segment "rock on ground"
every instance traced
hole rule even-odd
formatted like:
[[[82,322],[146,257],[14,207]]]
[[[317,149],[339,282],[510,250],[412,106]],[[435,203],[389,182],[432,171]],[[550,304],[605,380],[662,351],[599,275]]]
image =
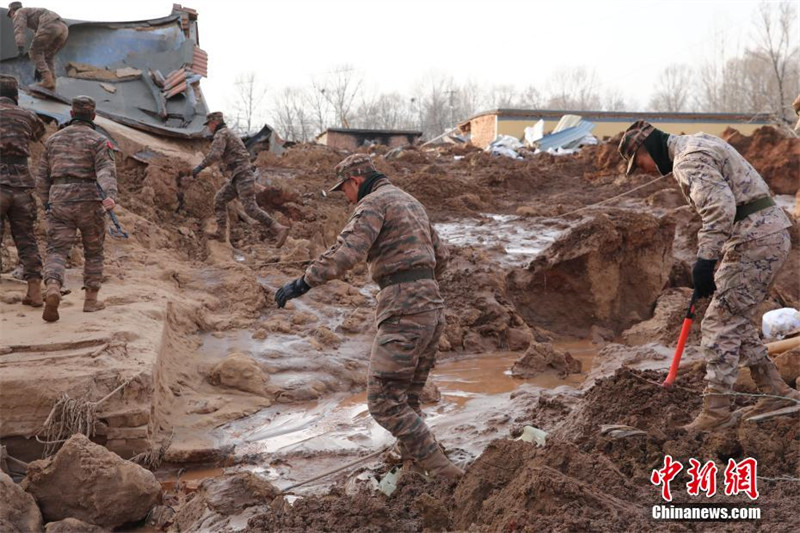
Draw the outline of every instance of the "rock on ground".
[[[66,518],[66,519],[55,522],[48,523],[45,528],[45,533],[109,533],[109,529],[98,526],[73,518]]]
[[[18,532],[22,533],[42,531],[42,515],[33,497],[27,493],[6,474],[0,471],[0,531],[7,533],[13,533]]]
[[[110,528],[143,519],[151,508],[159,502],[161,497],[161,486],[151,472],[134,463],[124,460],[102,446],[93,443],[84,435],[76,434],[67,441],[54,457],[30,463],[27,476],[23,481],[23,487],[36,498],[46,521],[56,521],[72,517],[92,524]]]
[[[267,396],[266,388],[269,378],[253,358],[241,353],[232,353],[214,367],[210,372],[209,380],[212,384],[228,387],[262,396]]]
[[[563,377],[573,373],[580,373],[582,369],[581,362],[573,358],[570,353],[557,350],[549,343],[544,343],[532,342],[524,355],[514,363],[511,371],[513,376],[523,378],[529,378],[548,371],[556,372]]]
[[[279,493],[278,489],[267,481],[251,472],[240,472],[230,476],[206,479],[200,486],[198,490],[188,502],[178,510],[172,520],[174,529],[182,532],[219,530],[223,529],[228,517],[241,514],[248,509],[260,506],[267,506]]]

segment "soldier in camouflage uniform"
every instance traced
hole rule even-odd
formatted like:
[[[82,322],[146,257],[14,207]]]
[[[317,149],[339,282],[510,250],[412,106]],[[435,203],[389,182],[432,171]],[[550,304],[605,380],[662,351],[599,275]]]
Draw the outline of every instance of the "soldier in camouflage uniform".
[[[800,131],[800,95],[798,95],[796,99],[794,101],[792,105],[795,112],[798,116],[798,121],[796,125],[795,124],[795,129],[796,131]]]
[[[231,178],[215,195],[215,213],[217,224],[217,232],[211,237],[225,242],[228,216],[227,211],[227,204],[238,197],[242,203],[246,213],[269,228],[276,240],[276,245],[279,249],[284,243],[288,235],[289,228],[277,222],[258,206],[255,197],[255,178],[250,160],[250,155],[241,139],[226,126],[222,112],[208,113],[205,124],[214,136],[210,150],[202,162],[191,172],[194,178],[205,168],[219,161],[224,169],[230,172]]]
[[[303,276],[277,290],[275,298],[279,307],[284,307],[287,300],[300,296],[312,288],[338,278],[362,260],[367,260],[372,278],[381,288],[377,298],[376,320],[378,331],[371,350],[367,395],[369,410],[374,419],[398,439],[402,449],[416,460],[420,466],[433,475],[456,478],[464,473],[443,454],[421,415],[419,397],[432,367],[445,324],[442,299],[436,279],[445,268],[449,254],[430,223],[424,208],[415,198],[391,184],[386,177],[375,170],[368,156],[355,153],[336,166],[338,182],[330,191],[343,190],[349,201],[358,205],[334,245],[308,267]]]
[[[94,129],[95,101],[87,95],[73,98],[71,114],[73,118],[66,126],[47,140],[40,160],[37,177],[37,188],[47,211],[47,256],[45,266],[46,297],[43,319],[50,322],[59,320],[60,289],[64,282],[65,264],[76,237],[76,231],[80,230],[85,258],[83,287],[86,291],[83,312],[99,311],[105,307],[97,298],[102,281],[103,263],[103,246],[106,228],[105,211],[115,208],[117,195],[117,182],[114,156],[110,142]],[[102,199],[99,186],[107,198]]]
[[[21,2],[15,1],[8,5],[8,17],[13,19],[14,35],[19,54],[24,54],[26,29],[30,29],[34,32],[34,36],[29,53],[30,57],[42,79],[41,86],[50,90],[54,90],[56,86],[56,80],[54,61],[56,55],[64,46],[68,37],[68,28],[60,16],[53,12],[42,8],[23,8]]]
[[[41,283],[42,279],[42,264],[34,229],[37,207],[32,193],[35,183],[28,166],[29,150],[29,143],[40,139],[44,133],[44,125],[34,112],[18,107],[18,87],[16,77],[2,75],[0,79],[0,243],[2,243],[5,226],[4,218],[8,218],[11,231],[23,269],[23,278],[28,282],[28,291],[22,303],[35,307],[42,307]]]
[[[791,223],[783,210],[776,205],[765,182],[754,168],[731,146],[719,138],[701,133],[693,135],[669,135],[641,120],[629,127],[621,139],[619,152],[628,163],[628,175],[638,166],[648,172],[672,173],[689,203],[697,210],[703,224],[698,234],[698,254],[693,270],[694,298],[713,297],[702,322],[702,348],[706,361],[706,387],[703,410],[686,429],[692,431],[706,431],[733,426],[738,418],[731,413],[731,391],[737,378],[739,363],[749,368],[754,381],[762,393],[800,400],[800,392],[789,387],[782,379],[759,337],[753,318],[758,306],[766,298],[769,288],[787,257],[791,247],[788,229]],[[783,399],[761,399],[748,414],[776,409],[787,404]]]

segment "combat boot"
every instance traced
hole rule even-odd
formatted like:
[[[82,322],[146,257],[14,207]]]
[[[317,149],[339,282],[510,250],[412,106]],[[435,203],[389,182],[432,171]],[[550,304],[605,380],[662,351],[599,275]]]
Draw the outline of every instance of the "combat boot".
[[[42,76],[42,81],[38,84],[42,87],[51,91],[55,90],[56,86],[55,78],[51,72],[45,72]]]
[[[42,317],[46,322],[54,322],[59,320],[58,308],[61,300],[61,288],[59,283],[54,280],[49,280],[46,282],[45,305]]]
[[[750,417],[755,415],[772,411],[796,405],[800,405],[800,392],[790,387],[785,383],[772,360],[767,361],[750,367],[751,376],[760,393],[775,396],[781,396],[787,398],[785,401],[779,398],[762,398],[754,405],[743,410],[745,417]]]
[[[275,222],[271,228],[276,241],[275,244],[276,248],[281,248],[284,244],[288,236],[289,231],[289,227],[276,222]]]
[[[706,387],[703,399],[703,411],[689,424],[682,427],[689,432],[703,432],[714,431],[731,427],[736,424],[737,419],[731,412],[731,400],[730,396],[719,394],[721,391],[711,387]]]
[[[33,307],[41,307],[43,303],[41,284],[41,279],[37,278],[27,280],[28,287],[27,288],[27,293],[22,302],[23,305],[27,305]]]
[[[98,295],[99,289],[93,289],[87,288],[85,291],[85,298],[83,310],[85,312],[94,312],[99,311],[105,308],[105,304],[101,301],[98,300]]]
[[[442,477],[454,481],[456,481],[464,475],[464,471],[451,462],[440,448],[437,446],[434,452],[426,458],[419,460],[420,465],[425,469],[430,476],[437,477]]]

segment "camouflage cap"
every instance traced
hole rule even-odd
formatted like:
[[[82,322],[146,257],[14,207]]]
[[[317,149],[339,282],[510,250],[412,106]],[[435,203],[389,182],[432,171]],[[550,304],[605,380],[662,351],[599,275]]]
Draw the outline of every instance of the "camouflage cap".
[[[338,181],[328,192],[338,191],[347,180],[357,176],[369,174],[376,171],[369,155],[365,154],[352,154],[336,165],[335,170]]]
[[[656,129],[652,125],[645,121],[639,120],[634,123],[624,132],[618,148],[620,155],[628,162],[626,175],[630,175],[635,170],[635,155],[640,146],[644,143],[645,139]]]
[[[18,81],[16,77],[9,75],[0,75],[0,87],[4,90],[18,90]]]
[[[206,119],[203,125],[207,125],[210,121],[224,122],[224,117],[222,112],[212,112],[207,114]]]
[[[72,110],[74,114],[87,115],[94,115],[96,107],[95,100],[89,96],[81,95],[73,98],[72,103]]]
[[[22,8],[22,3],[18,1],[14,1],[9,4],[8,7],[9,12]]]

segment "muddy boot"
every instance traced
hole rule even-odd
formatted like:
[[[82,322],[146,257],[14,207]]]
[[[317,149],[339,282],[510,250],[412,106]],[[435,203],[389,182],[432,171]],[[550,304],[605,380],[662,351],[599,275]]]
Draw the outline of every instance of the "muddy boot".
[[[99,289],[91,289],[87,288],[85,291],[85,299],[84,303],[83,312],[94,312],[99,311],[105,308],[105,304],[97,299],[98,295]]]
[[[796,405],[800,405],[800,392],[788,386],[780,375],[773,361],[769,361],[750,367],[751,376],[760,393],[775,396],[781,396],[787,398],[785,401],[778,398],[761,398],[755,405],[742,410],[745,417],[748,417]]]
[[[22,304],[34,307],[41,307],[43,303],[41,283],[41,279],[38,278],[34,279],[27,280],[28,288],[27,293],[22,302]]]
[[[731,427],[736,424],[737,419],[731,412],[731,401],[730,396],[719,394],[721,391],[711,387],[706,387],[703,399],[703,411],[689,424],[682,427],[689,432],[703,432],[714,431]]]
[[[443,477],[451,480],[456,481],[464,475],[464,471],[451,462],[437,445],[435,452],[426,458],[419,461],[420,465],[427,471],[430,476],[437,477]]]
[[[288,236],[289,232],[289,227],[283,225],[279,223],[275,222],[272,227],[272,231],[275,238],[275,244],[276,248],[281,248],[284,244]]]
[[[398,440],[393,450],[393,451],[399,455],[399,463],[402,465],[406,472],[412,472],[425,475],[425,470],[421,467],[419,463],[411,454],[405,446]]]
[[[43,88],[52,91],[56,89],[56,83],[53,74],[49,72],[45,72],[42,76],[42,81],[38,84]]]
[[[46,322],[54,322],[59,320],[58,308],[61,300],[61,288],[58,281],[48,280],[46,284],[45,305],[42,317]]]

